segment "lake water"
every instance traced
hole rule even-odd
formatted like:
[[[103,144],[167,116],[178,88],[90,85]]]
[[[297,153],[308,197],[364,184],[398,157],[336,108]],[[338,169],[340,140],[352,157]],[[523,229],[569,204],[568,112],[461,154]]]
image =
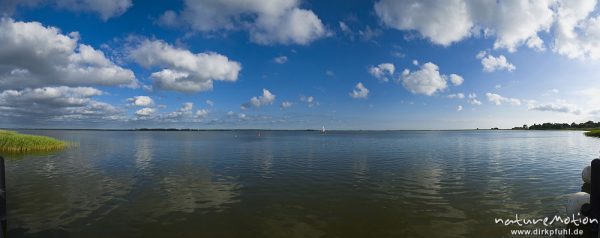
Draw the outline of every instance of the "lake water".
[[[79,143],[77,147],[46,155],[6,155],[9,237],[509,237],[508,228],[494,223],[494,218],[507,218],[519,214],[532,217],[553,215],[564,211],[564,194],[581,191],[581,169],[599,155],[600,139],[587,137],[576,131],[410,131],[388,132],[346,132],[272,131],[226,131],[182,132],[103,131],[21,131],[20,132],[47,135]]]

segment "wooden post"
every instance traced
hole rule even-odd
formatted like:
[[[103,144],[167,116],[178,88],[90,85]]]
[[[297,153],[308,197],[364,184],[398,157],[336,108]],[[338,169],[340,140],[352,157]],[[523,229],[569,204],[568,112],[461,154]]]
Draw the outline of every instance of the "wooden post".
[[[6,198],[6,193],[5,172],[5,163],[4,158],[0,156],[0,224],[1,222],[0,229],[0,238],[4,238],[7,237],[7,219]]]
[[[591,211],[590,218],[595,219],[600,219],[600,159],[594,159],[591,163],[591,176],[590,197]],[[598,223],[593,223],[591,227],[591,232],[594,234],[598,233]]]

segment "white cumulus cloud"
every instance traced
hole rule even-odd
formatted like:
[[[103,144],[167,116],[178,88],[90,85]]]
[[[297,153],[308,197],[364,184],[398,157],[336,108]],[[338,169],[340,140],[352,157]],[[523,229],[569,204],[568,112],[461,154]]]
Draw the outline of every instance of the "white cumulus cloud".
[[[477,99],[468,99],[468,102],[473,105],[480,105],[483,103]]]
[[[203,118],[207,117],[209,113],[209,111],[205,109],[199,109],[201,110],[197,110],[195,114],[195,117],[200,119]]]
[[[147,68],[156,67],[161,67],[160,71],[152,73],[151,77],[154,81],[155,85],[163,89],[184,92],[199,92],[213,89],[213,81],[225,81],[232,82],[236,81],[241,68],[241,64],[235,61],[230,60],[225,56],[213,52],[203,53],[193,53],[187,50],[174,47],[164,41],[156,40],[143,40],[140,44],[129,52],[129,57],[141,65]]]
[[[136,96],[132,98],[128,98],[127,101],[131,103],[132,105],[136,106],[145,107],[154,105],[154,103],[153,99],[148,96]]]
[[[369,73],[374,77],[383,82],[387,82],[392,78],[395,71],[395,66],[391,63],[383,63],[376,66],[373,66],[369,67]]]
[[[137,82],[132,71],[118,66],[107,58],[102,51],[97,50],[90,46],[79,42],[79,34],[75,32],[66,35],[61,33],[58,28],[44,26],[40,23],[15,21],[9,18],[1,18],[0,23],[0,89],[23,89],[27,87],[62,86],[62,85],[75,86],[98,85],[110,86],[115,85],[124,85],[135,86]]]
[[[449,76],[449,80],[451,81],[453,85],[457,86],[461,85],[464,81],[464,78],[462,76],[455,74],[450,74]]]
[[[280,106],[282,109],[286,109],[292,107],[293,105],[293,103],[289,101],[283,101]]]
[[[274,58],[273,61],[278,64],[284,64],[288,61],[288,57],[286,56],[281,56]]]
[[[135,114],[136,116],[141,117],[148,117],[153,115],[156,111],[156,109],[146,107],[148,108],[143,108],[136,111]]]
[[[272,104],[275,101],[276,95],[272,94],[269,90],[265,89],[263,89],[263,93],[262,95],[257,97],[257,96],[252,97],[249,102],[242,104],[241,109],[246,109],[251,107],[255,107],[257,108],[263,106]]]
[[[503,48],[513,52],[522,44],[538,49],[543,48],[543,41],[539,38],[538,33],[549,31],[554,21],[556,0],[513,0],[499,1],[489,0],[479,1],[457,0],[379,0],[374,6],[376,14],[385,25],[398,30],[415,31],[421,36],[436,44],[447,46],[451,44],[472,36],[478,36],[482,34],[487,37],[495,37],[494,49]]]
[[[162,118],[160,119],[164,120],[171,121],[179,119],[185,119],[191,117],[193,113],[194,104],[191,102],[187,102],[182,104],[182,106],[178,109],[161,116]]]
[[[477,56],[478,59],[481,59],[481,63],[483,67],[483,71],[488,72],[492,72],[501,70],[505,70],[511,72],[515,70],[516,68],[512,63],[508,62],[507,58],[504,55],[494,56],[490,54],[486,51],[481,51]]]
[[[329,33],[319,18],[313,11],[299,8],[300,1],[296,0],[244,0],[232,1],[210,0],[184,0],[184,10],[179,12],[167,11],[160,17],[160,22],[165,25],[176,26],[183,23],[188,27],[196,31],[207,32],[241,30],[247,30],[250,34],[250,39],[254,42],[261,44],[295,44],[306,45],[320,38],[326,37]]]
[[[5,117],[17,120],[21,123],[37,123],[76,121],[96,122],[100,122],[108,120],[122,120],[123,116],[121,111],[112,105],[92,99],[95,96],[103,95],[103,92],[97,89],[89,87],[73,87],[61,86],[59,87],[29,88],[22,90],[7,90],[0,92],[0,113]]]
[[[352,98],[359,99],[364,99],[368,98],[369,93],[369,89],[368,89],[360,82],[358,83],[357,83],[354,90],[349,94]]]
[[[470,34],[473,23],[469,13],[470,9],[465,1],[459,0],[435,1],[429,0],[425,1],[409,0],[382,0],[375,3],[375,11],[377,15],[384,24],[390,27],[401,30],[416,30],[424,37],[437,44],[445,45],[449,45],[454,42],[461,40]]]
[[[492,93],[486,93],[486,98],[487,96],[488,101],[492,102],[496,105],[502,105],[502,103],[506,103],[517,106],[520,105],[521,105],[521,101],[518,99],[514,98],[510,98],[504,97],[498,94]]]
[[[428,62],[422,65],[421,65],[419,70],[411,72],[410,70],[406,69],[402,72],[402,77],[400,81],[405,88],[415,94],[422,94],[430,96],[434,94],[439,91],[445,90],[448,86],[447,80],[450,80],[454,83],[459,81],[462,83],[462,78],[458,75],[451,76],[440,74],[438,66],[430,62]],[[460,77],[460,80],[456,79]]]
[[[555,103],[549,103],[537,105],[529,105],[528,110],[538,111],[553,112],[568,113],[578,115],[582,114],[582,110],[577,107],[576,105],[567,103],[565,101],[561,100],[557,100],[557,102]]]
[[[468,96],[468,103],[474,105],[482,105],[482,102],[477,99],[477,95],[474,93],[470,93]]]
[[[315,98],[314,96],[301,96],[300,99],[300,101],[307,103],[308,107],[310,107],[319,106],[320,104]]]
[[[461,99],[465,98],[465,95],[462,93],[459,93],[455,94],[449,94],[447,97],[451,99],[458,98],[456,99]]]
[[[149,120],[153,121],[157,123],[179,123],[200,122],[209,115],[210,111],[206,109],[199,109],[194,111],[194,103],[190,102],[186,102],[181,105],[181,107],[175,110],[170,112],[158,113],[156,109],[151,107],[143,108],[135,112],[136,118],[134,119],[141,120]]]
[[[556,17],[555,36],[553,47],[553,51],[571,58],[589,58],[596,59],[600,58],[600,45],[596,42],[600,41],[600,16],[592,14],[597,4],[597,0],[582,0],[578,1],[560,0],[558,4]]]

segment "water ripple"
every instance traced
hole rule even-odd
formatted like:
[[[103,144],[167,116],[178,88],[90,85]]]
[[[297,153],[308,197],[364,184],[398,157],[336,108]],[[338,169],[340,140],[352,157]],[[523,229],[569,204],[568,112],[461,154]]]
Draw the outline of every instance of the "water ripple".
[[[583,136],[580,132],[475,131],[419,132],[329,132],[325,135],[315,132],[262,132],[260,137],[254,131],[189,132],[62,131],[35,131],[39,133],[79,142],[79,147],[55,154],[14,156],[7,159],[7,168],[9,232],[12,237],[46,237],[50,236],[97,237],[295,237],[456,237],[507,236],[507,229],[493,224],[493,218],[525,214],[531,217],[556,214],[564,210],[564,195],[581,190],[580,171],[592,159],[597,156],[599,140]]]

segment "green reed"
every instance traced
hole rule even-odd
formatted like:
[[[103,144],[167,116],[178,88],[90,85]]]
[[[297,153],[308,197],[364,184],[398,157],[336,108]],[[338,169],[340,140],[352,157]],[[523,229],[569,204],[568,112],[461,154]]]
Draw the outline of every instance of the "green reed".
[[[600,137],[600,129],[596,130],[592,130],[585,133],[585,135],[589,136]]]
[[[24,152],[43,152],[59,150],[69,147],[69,143],[45,136],[32,135],[22,134],[12,131],[0,130],[0,152],[11,152],[15,153]]]

